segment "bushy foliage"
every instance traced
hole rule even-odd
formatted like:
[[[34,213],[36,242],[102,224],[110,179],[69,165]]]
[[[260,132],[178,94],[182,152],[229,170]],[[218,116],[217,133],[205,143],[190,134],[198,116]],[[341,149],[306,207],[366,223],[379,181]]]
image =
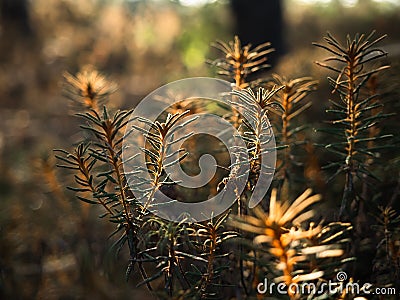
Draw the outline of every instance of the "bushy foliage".
[[[215,46],[224,56],[210,63],[220,70],[219,74],[232,81],[234,87],[231,94],[232,111],[223,116],[235,127],[245,140],[250,163],[250,172],[245,191],[237,196],[232,210],[203,223],[183,219],[179,222],[168,221],[149,212],[157,191],[170,193],[179,182],[171,181],[165,169],[165,150],[173,138],[174,126],[194,109],[198,112],[206,111],[206,107],[190,101],[180,108],[176,107],[161,120],[138,119],[150,127],[149,132],[129,122],[132,110],[111,112],[107,109],[107,96],[116,89],[94,70],[85,70],[75,76],[66,73],[66,90],[76,107],[80,107],[77,116],[83,119],[84,138],[74,151],[56,150],[61,167],[72,170],[75,182],[70,188],[81,201],[102,207],[105,213],[101,216],[116,224],[114,235],[119,235],[115,244],[119,252],[126,245],[130,253],[126,274],[128,280],[137,267],[143,279],[139,285],[145,285],[150,292],[162,298],[199,299],[226,298],[239,295],[257,297],[257,285],[265,277],[288,285],[303,282],[319,283],[334,279],[337,272],[351,269],[357,259],[354,249],[357,245],[350,237],[357,237],[352,219],[344,218],[359,213],[349,206],[350,202],[372,202],[372,197],[364,198],[356,190],[354,176],[362,183],[367,183],[373,161],[368,156],[376,158],[382,148],[375,143],[392,136],[380,134],[377,121],[390,116],[382,112],[376,91],[368,91],[368,83],[388,66],[369,67],[371,62],[387,54],[373,47],[384,37],[372,40],[373,34],[347,38],[347,46],[342,46],[330,33],[326,39],[327,45],[315,44],[335,55],[325,60],[340,65],[318,64],[339,74],[336,79],[330,80],[343,103],[331,102],[334,108],[329,110],[340,117],[330,122],[331,127],[320,129],[340,140],[327,143],[324,147],[344,157],[343,161],[335,162],[328,166],[337,168],[335,176],[345,173],[343,200],[336,219],[325,223],[316,207],[322,198],[304,187],[307,182],[296,179],[307,154],[298,150],[309,143],[302,132],[309,129],[297,119],[312,104],[307,99],[308,94],[315,90],[317,82],[309,77],[289,79],[282,75],[255,78],[256,73],[268,67],[267,56],[272,50],[268,42],[252,49],[251,45],[242,46],[237,36],[231,43],[218,42]],[[130,189],[122,167],[122,140],[135,130],[142,134],[148,146],[141,149],[147,158],[146,168],[151,178],[149,182],[138,181]],[[278,151],[278,167],[272,190],[256,208],[247,208],[261,171],[267,168],[262,161],[263,131],[273,129],[276,133],[278,147],[269,151]],[[384,233],[382,243],[387,246],[377,253],[376,262],[383,260],[398,262],[395,249],[398,243],[394,224],[398,222],[394,209],[388,208],[381,210],[377,225]],[[146,200],[134,198],[135,188],[140,189],[143,184],[150,184],[151,188],[145,193]],[[318,296],[287,290],[289,299],[307,299]],[[179,148],[180,157],[174,164],[183,162],[189,152]],[[319,294],[320,300],[324,297],[342,299],[344,294]],[[255,129],[245,120],[244,115],[256,124]],[[218,190],[225,184],[222,180],[213,187]],[[385,280],[376,276],[376,287]],[[301,186],[307,191],[298,196]],[[398,266],[391,269],[398,275]],[[270,294],[279,298],[280,294]]]

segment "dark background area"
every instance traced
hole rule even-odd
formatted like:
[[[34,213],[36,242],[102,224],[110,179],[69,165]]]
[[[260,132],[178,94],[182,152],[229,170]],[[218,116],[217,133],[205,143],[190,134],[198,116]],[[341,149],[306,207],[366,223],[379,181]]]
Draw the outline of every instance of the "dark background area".
[[[215,72],[205,63],[206,59],[216,57],[217,53],[209,44],[218,39],[225,41],[232,40],[234,34],[239,34],[244,43],[250,42],[255,45],[269,40],[277,50],[270,60],[272,71],[287,76],[312,76],[320,80],[319,90],[311,96],[313,105],[303,119],[314,128],[321,126],[330,93],[326,79],[327,73],[312,63],[326,54],[311,45],[312,41],[320,41],[328,29],[343,41],[346,34],[376,30],[378,35],[389,34],[381,45],[389,54],[387,60],[393,66],[382,79],[382,89],[387,93],[388,110],[397,111],[400,51],[400,5],[395,1],[389,2],[361,0],[350,6],[351,1],[298,1],[262,1],[250,0],[214,1],[196,6],[182,5],[191,1],[154,1],[0,0],[0,299],[145,299],[146,291],[135,288],[135,280],[126,284],[124,280],[126,252],[116,259],[110,247],[113,241],[106,238],[113,228],[98,219],[99,211],[80,203],[64,190],[65,177],[54,169],[53,148],[67,148],[79,140],[77,120],[69,114],[68,101],[62,97],[62,75],[65,70],[74,73],[87,64],[94,66],[119,84],[119,90],[111,99],[111,107],[131,108],[147,94],[164,83],[189,76],[215,76]],[[390,168],[398,162],[389,152],[382,192],[393,191],[398,175]],[[335,196],[335,184],[316,186],[318,192],[325,194],[330,190]],[[398,117],[394,117],[385,125],[388,131],[398,128]],[[323,182],[324,174],[318,173],[312,176]],[[317,141],[320,137],[316,134],[312,137]]]

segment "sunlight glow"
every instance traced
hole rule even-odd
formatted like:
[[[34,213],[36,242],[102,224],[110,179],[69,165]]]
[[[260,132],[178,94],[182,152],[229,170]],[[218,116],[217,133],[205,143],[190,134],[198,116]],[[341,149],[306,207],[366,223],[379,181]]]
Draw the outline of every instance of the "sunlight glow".
[[[356,5],[357,5],[358,1],[359,0],[341,0],[341,2],[344,6],[348,7],[352,7]]]
[[[216,0],[179,0],[180,4],[184,6],[202,6],[206,4],[216,2]]]
[[[296,0],[299,2],[305,4],[312,4],[310,5],[317,4],[327,4],[331,2],[331,0]]]

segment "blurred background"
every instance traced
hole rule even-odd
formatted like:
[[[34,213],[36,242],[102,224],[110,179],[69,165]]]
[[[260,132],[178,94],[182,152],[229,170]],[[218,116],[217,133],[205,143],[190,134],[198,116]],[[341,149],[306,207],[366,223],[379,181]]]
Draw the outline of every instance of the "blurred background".
[[[63,72],[76,73],[84,65],[92,65],[118,84],[120,89],[112,96],[111,107],[131,108],[148,93],[164,83],[190,76],[215,76],[215,71],[204,61],[218,57],[218,53],[209,45],[217,39],[229,42],[237,33],[244,43],[258,44],[269,40],[277,51],[270,57],[271,71],[287,76],[312,76],[320,80],[320,90],[312,95],[313,106],[306,116],[308,123],[317,126],[324,117],[329,88],[325,79],[327,74],[312,62],[326,55],[310,43],[321,40],[326,31],[332,32],[342,41],[347,33],[353,34],[377,30],[377,35],[389,34],[381,45],[389,54],[387,61],[393,66],[386,76],[392,80],[384,87],[390,90],[392,99],[397,95],[392,85],[399,81],[400,41],[400,0],[233,0],[229,1],[197,0],[136,0],[31,0],[0,0],[0,299],[144,299],[147,295],[144,290],[135,288],[136,281],[124,283],[124,270],[127,261],[124,252],[116,259],[110,247],[113,241],[107,238],[113,227],[98,219],[98,212],[80,203],[64,190],[64,177],[54,170],[53,148],[68,148],[79,139],[77,120],[67,113],[69,109],[68,102],[62,95]],[[395,103],[389,108],[396,110],[399,104]],[[397,127],[398,121],[394,120],[392,125]]]

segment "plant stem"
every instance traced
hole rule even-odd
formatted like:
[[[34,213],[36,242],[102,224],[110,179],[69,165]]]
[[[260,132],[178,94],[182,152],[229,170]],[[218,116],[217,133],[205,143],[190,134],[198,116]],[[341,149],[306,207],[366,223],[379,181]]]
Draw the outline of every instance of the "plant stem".
[[[148,199],[143,208],[142,211],[143,212],[147,209],[151,202],[155,193],[159,187],[159,183],[161,176],[163,168],[163,163],[165,152],[165,148],[164,141],[165,137],[161,134],[160,133],[161,144],[160,146],[158,159],[157,161],[156,172],[154,176],[153,183],[154,188],[153,188],[148,197]]]
[[[128,231],[131,227],[133,230],[133,225],[131,220],[131,216],[129,204],[126,200],[125,190],[122,178],[123,178],[119,166],[119,157],[116,152],[114,148],[113,138],[113,134],[112,132],[113,126],[110,120],[108,119],[104,122],[106,123],[104,127],[106,142],[108,146],[107,148],[110,156],[110,162],[115,172],[118,186],[120,191],[120,202],[124,210],[124,217],[127,223],[126,226]]]
[[[355,169],[354,161],[355,147],[357,131],[356,108],[356,93],[355,88],[356,84],[355,82],[356,80],[354,72],[355,64],[355,54],[350,49],[349,58],[345,71],[345,75],[347,76],[348,83],[346,99],[347,111],[347,120],[349,123],[349,128],[344,131],[347,137],[347,144],[346,148],[347,152],[347,156],[345,162],[346,179],[344,188],[342,201],[339,213],[339,218],[343,217],[346,211],[349,201],[354,200],[354,185],[353,176]]]

